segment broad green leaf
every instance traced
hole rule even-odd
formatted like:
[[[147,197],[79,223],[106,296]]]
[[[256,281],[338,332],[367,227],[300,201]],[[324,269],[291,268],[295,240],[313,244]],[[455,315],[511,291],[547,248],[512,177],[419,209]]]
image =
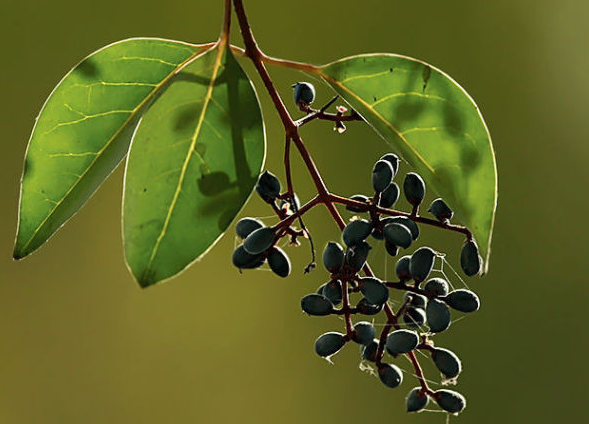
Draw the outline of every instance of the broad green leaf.
[[[384,140],[423,176],[429,187],[434,189],[454,210],[457,216],[472,232],[478,244],[487,270],[497,197],[497,175],[493,147],[486,125],[475,103],[459,85],[447,75],[428,64],[411,58],[389,54],[352,56],[321,67],[316,72],[356,110],[360,113]]]
[[[137,281],[144,287],[174,276],[200,257],[218,240],[247,200],[258,178],[265,156],[265,134],[260,108],[252,85],[229,51],[222,45],[200,56],[171,79],[170,83],[144,115],[136,132],[127,161],[123,207],[123,228],[126,260]]]
[[[38,117],[28,145],[21,184],[21,192],[19,212],[19,224],[14,254],[15,259],[23,258],[38,248],[80,208],[113,170],[128,151],[129,144],[140,115],[152,97],[179,68],[190,58],[196,56],[201,49],[197,46],[179,42],[159,39],[137,39],[122,40],[105,47],[90,55],[70,71],[55,88],[44,105]]]

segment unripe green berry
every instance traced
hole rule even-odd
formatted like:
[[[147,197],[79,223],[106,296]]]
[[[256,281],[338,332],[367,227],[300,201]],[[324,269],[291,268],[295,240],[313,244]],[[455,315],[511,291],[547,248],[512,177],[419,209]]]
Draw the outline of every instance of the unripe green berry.
[[[345,254],[342,246],[335,242],[328,242],[324,250],[323,255],[323,263],[328,272],[333,273],[338,272],[342,268],[345,258]]]
[[[363,345],[367,345],[371,343],[374,339],[376,334],[376,330],[372,324],[366,321],[360,321],[354,325],[353,329],[354,328],[351,339],[357,343]]]
[[[428,209],[428,211],[440,221],[450,220],[454,214],[452,210],[448,206],[441,198],[438,198],[433,201]]]
[[[446,298],[446,303],[451,307],[459,311],[468,313],[477,311],[480,306],[480,301],[477,295],[473,292],[469,290],[463,289],[458,289],[450,292]]]
[[[235,227],[236,235],[242,239],[248,238],[246,237],[257,229],[264,227],[263,222],[255,218],[245,217],[238,221]]]
[[[280,182],[276,176],[268,171],[261,174],[258,180],[256,187],[256,191],[264,201],[269,202],[273,201],[280,195],[281,187]]]
[[[442,297],[447,295],[449,291],[449,286],[445,279],[440,278],[436,277],[428,280],[424,286],[424,290],[428,295],[433,297],[437,297],[441,296]]]
[[[324,296],[319,294],[310,294],[305,296],[301,300],[301,307],[303,311],[310,315],[317,316],[325,316],[330,314],[333,310],[333,306],[331,302]]]
[[[434,398],[439,406],[444,410],[450,413],[454,413],[455,414],[461,412],[466,406],[466,399],[459,393],[455,391],[444,389],[439,389],[434,394]]]
[[[315,350],[318,355],[322,357],[329,358],[335,354],[345,345],[346,341],[344,335],[336,332],[329,332],[322,335],[316,339],[315,344]]]
[[[401,224],[392,222],[385,225],[383,232],[386,241],[387,241],[391,244],[402,247],[406,249],[411,245],[412,240],[412,236],[410,230],[405,226]]]
[[[297,106],[305,106],[309,105],[314,101],[316,93],[313,84],[306,82],[299,82],[291,86],[294,90],[293,93],[293,97],[294,101]]]
[[[379,378],[384,385],[390,388],[396,388],[402,383],[403,379],[403,375],[401,369],[395,365],[391,364],[381,363],[378,369]]]
[[[426,393],[423,392],[421,387],[414,387],[409,393],[406,399],[406,408],[407,412],[416,412],[421,410],[425,408],[429,402],[429,398]]]
[[[394,171],[391,165],[388,161],[380,160],[376,162],[376,163],[373,169],[372,178],[372,182],[373,188],[375,192],[379,193],[386,189],[391,183],[394,175]]]
[[[415,282],[420,283],[426,279],[430,273],[433,267],[435,259],[435,252],[431,248],[427,247],[421,247],[413,253],[411,257],[409,269],[412,276]]]
[[[364,195],[357,194],[352,196],[349,199],[368,204],[369,199],[368,197]],[[346,209],[349,211],[357,213],[367,212],[367,210],[365,209],[360,209],[353,206],[346,205]]]
[[[259,254],[265,251],[271,247],[274,242],[275,238],[275,233],[273,228],[269,227],[263,227],[254,231],[248,235],[244,242],[243,246],[247,252],[254,255]]]
[[[433,362],[439,371],[447,378],[452,378],[456,377],[461,373],[462,367],[460,359],[451,351],[447,349],[441,348],[434,348],[431,354]]]
[[[388,334],[386,342],[386,348],[389,353],[394,356],[401,354],[407,353],[413,350],[418,346],[419,342],[419,336],[415,331],[403,329],[399,329],[401,330],[396,330]]]
[[[273,246],[270,251],[267,258],[269,266],[274,273],[281,277],[286,277],[290,274],[291,270],[291,264],[289,259],[285,252],[281,248]]]
[[[382,191],[379,202],[379,206],[385,208],[391,208],[395,204],[398,199],[399,195],[399,188],[396,183],[392,182]]]
[[[403,321],[408,327],[413,328],[419,328],[425,323],[426,319],[426,314],[424,309],[412,307],[407,307],[403,315]]]
[[[355,271],[359,271],[364,265],[371,249],[371,246],[367,242],[363,241],[354,246],[348,248],[346,252],[346,257],[345,261],[350,268]]]
[[[264,263],[264,259],[263,254],[252,255],[246,251],[243,245],[239,245],[235,250],[232,255],[232,262],[234,266],[240,269],[252,269],[257,268]]]
[[[449,310],[446,304],[436,299],[430,299],[428,303],[426,308],[426,312],[427,322],[431,332],[436,333],[441,332],[445,330],[450,326],[451,322],[451,315]]]
[[[370,234],[372,230],[372,225],[369,221],[362,219],[357,219],[347,224],[342,233],[342,238],[345,244],[349,247],[356,245],[367,238]]]
[[[419,236],[419,228],[417,224],[411,219],[405,216],[396,216],[391,218],[390,217],[390,222],[398,223],[403,225],[407,227],[410,231],[412,235],[413,240],[416,240]]]
[[[389,153],[384,155],[379,159],[386,161],[390,163],[392,167],[394,172],[393,176],[397,175],[399,164],[399,160],[398,156],[392,153]]]
[[[410,259],[412,258],[408,255],[402,257],[397,261],[395,269],[397,276],[401,282],[405,282],[411,280],[410,265]]]
[[[377,305],[384,304],[388,300],[389,296],[389,291],[387,287],[383,284],[381,280],[373,277],[365,277],[359,279],[358,282],[359,288],[361,292],[370,304],[371,303]]]
[[[462,248],[461,253],[460,259],[461,267],[465,274],[470,277],[479,273],[481,269],[482,263],[482,259],[479,254],[477,244],[472,240],[465,242]]]
[[[321,294],[327,298],[333,305],[339,304],[342,300],[342,288],[341,281],[337,280],[332,280],[324,285]]]
[[[362,298],[358,303],[356,306],[357,311],[361,314],[370,316],[371,315],[375,315],[382,311],[384,304],[373,304],[369,302],[366,298]]]
[[[407,200],[410,204],[414,206],[418,206],[422,202],[425,195],[425,184],[421,176],[415,173],[411,172],[406,175],[403,186],[404,193]]]

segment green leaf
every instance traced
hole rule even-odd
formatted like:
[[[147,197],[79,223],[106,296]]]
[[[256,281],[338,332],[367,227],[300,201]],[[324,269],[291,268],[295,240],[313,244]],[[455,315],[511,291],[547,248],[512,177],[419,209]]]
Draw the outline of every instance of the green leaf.
[[[231,54],[222,44],[200,56],[177,74],[142,118],[133,141],[127,161],[123,207],[123,227],[126,261],[139,284],[144,287],[174,276],[200,257],[217,241],[248,199],[259,175],[265,156],[265,134],[260,108],[252,85]]]
[[[118,164],[127,152],[132,135],[141,114],[153,96],[183,64],[203,49],[198,46],[174,41],[158,39],[128,39],[109,45],[90,55],[70,71],[55,88],[44,105],[37,120],[28,145],[21,184],[21,192],[19,212],[19,224],[14,254],[15,259],[23,258],[38,248],[81,207]]]
[[[444,73],[428,64],[411,58],[389,54],[375,54],[345,58],[320,68],[314,72],[320,76],[356,110],[395,151],[399,153],[454,210],[457,216],[472,232],[477,242],[487,271],[497,198],[497,176],[495,158],[491,140],[485,123],[475,103],[457,83]]]

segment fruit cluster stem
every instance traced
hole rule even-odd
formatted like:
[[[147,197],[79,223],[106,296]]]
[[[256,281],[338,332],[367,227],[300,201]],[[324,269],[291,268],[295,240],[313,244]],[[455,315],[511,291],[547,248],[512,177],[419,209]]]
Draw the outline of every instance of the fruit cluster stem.
[[[291,216],[278,223],[277,227],[288,225],[295,219],[318,204],[323,204],[341,230],[345,229],[345,222],[335,206],[336,203],[362,207],[363,203],[354,201],[330,193],[298,132],[298,125],[292,118],[274,85],[263,62],[268,62],[280,65],[284,64],[263,54],[256,42],[247,18],[242,0],[233,0],[233,4],[240,28],[245,47],[243,54],[251,60],[259,75],[279,115],[286,133],[285,156],[284,162],[287,178],[289,195],[294,196],[290,166],[290,142],[293,142],[304,162],[318,192],[317,196],[298,210]],[[348,281],[342,281],[342,310],[345,320],[347,337],[351,336],[352,330],[351,311],[348,294]],[[391,327],[399,328],[397,321],[397,317],[389,304],[385,303],[384,309],[387,316],[387,323],[381,335],[378,350],[381,356],[384,348],[384,342]],[[407,354],[412,363],[424,393],[433,394],[427,385],[421,368],[413,351]],[[451,226],[417,216],[409,216],[416,221],[469,234],[468,230],[457,226]],[[298,64],[294,62],[289,62],[288,67],[309,71],[316,70],[314,66],[306,64]],[[410,215],[400,212],[375,206],[375,211],[387,215]],[[367,262],[362,269],[367,276],[375,276]]]

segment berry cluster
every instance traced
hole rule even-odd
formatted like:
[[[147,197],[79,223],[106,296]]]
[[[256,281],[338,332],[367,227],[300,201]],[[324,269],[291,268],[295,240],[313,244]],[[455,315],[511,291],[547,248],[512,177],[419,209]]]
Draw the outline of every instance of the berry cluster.
[[[329,281],[319,287],[317,291],[302,298],[301,309],[310,316],[340,315],[345,317],[346,333],[327,332],[315,340],[315,352],[328,360],[350,341],[360,345],[361,359],[375,364],[380,379],[386,387],[395,388],[403,382],[403,371],[390,360],[406,354],[414,366],[420,385],[411,390],[406,399],[407,412],[423,411],[431,398],[444,410],[450,413],[459,413],[466,407],[466,399],[459,393],[448,389],[433,390],[429,388],[415,354],[417,350],[424,351],[446,380],[455,381],[462,369],[461,361],[452,351],[434,345],[433,336],[448,329],[451,324],[451,309],[467,313],[478,311],[480,304],[478,295],[467,289],[450,290],[451,286],[444,278],[430,277],[437,254],[431,247],[423,246],[397,260],[395,269],[398,281],[384,281],[374,276],[366,262],[373,246],[367,241],[371,236],[376,244],[383,240],[386,253],[394,258],[403,249],[408,249],[418,239],[420,232],[419,223],[432,224],[444,228],[459,230],[467,236],[460,255],[461,268],[468,277],[480,273],[482,262],[476,243],[467,229],[449,224],[454,213],[441,198],[434,200],[427,210],[436,220],[417,215],[427,189],[423,180],[417,173],[407,173],[403,182],[403,194],[412,207],[410,214],[391,209],[398,200],[401,190],[393,180],[399,169],[399,158],[390,152],[375,162],[372,174],[373,196],[355,195],[348,198],[336,197],[348,210],[357,214],[369,214],[365,219],[355,216],[343,229],[341,236],[344,246],[334,241],[328,242],[323,250],[322,262],[329,275]],[[244,241],[233,253],[232,262],[239,270],[258,268],[267,261],[271,270],[282,278],[291,273],[291,263],[285,252],[275,244],[284,237],[289,237],[292,244],[298,244],[297,237],[309,236],[300,217],[317,202],[311,201],[301,207],[296,196],[281,192],[281,184],[277,177],[267,171],[260,176],[256,189],[259,196],[270,205],[281,221],[272,227],[255,218],[243,218],[236,225],[236,235]],[[299,107],[306,108],[313,101],[315,93],[311,84],[299,83],[295,85],[294,101]],[[373,323],[365,321],[352,322],[352,316],[361,315],[370,316],[384,311],[388,319],[379,337]],[[389,303],[391,290],[404,293],[399,310],[395,314]],[[292,227],[297,218],[301,224],[302,230]],[[360,296],[353,307],[351,302],[354,295]]]

